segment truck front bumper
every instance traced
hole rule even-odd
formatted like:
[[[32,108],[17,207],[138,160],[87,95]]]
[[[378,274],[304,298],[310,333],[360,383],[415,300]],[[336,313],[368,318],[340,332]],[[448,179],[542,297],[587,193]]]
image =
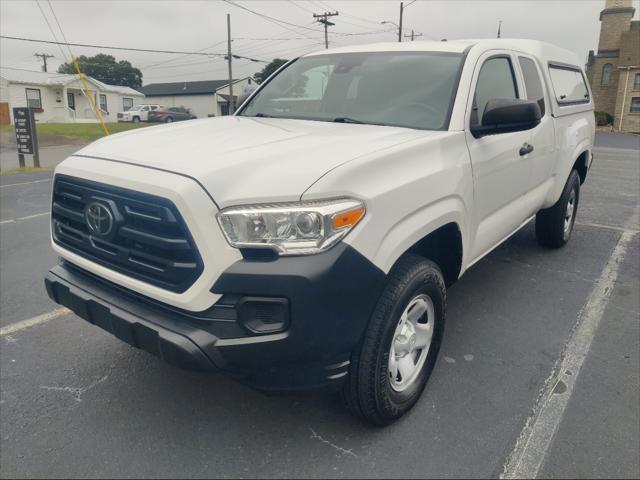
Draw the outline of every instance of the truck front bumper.
[[[196,313],[177,309],[127,290],[66,262],[60,264],[50,270],[45,279],[47,291],[52,300],[68,308],[80,317],[112,334],[130,345],[148,352],[175,366],[199,371],[219,371],[255,388],[268,391],[289,391],[342,385],[348,373],[352,351],[359,343],[383,286],[385,275],[348,245],[339,245],[320,255],[305,257],[285,257],[270,261],[258,260],[241,260],[232,265],[212,287],[212,291],[223,296],[209,310]],[[244,308],[254,302],[257,308]],[[275,322],[268,318],[275,311]],[[267,322],[256,326],[256,319]]]

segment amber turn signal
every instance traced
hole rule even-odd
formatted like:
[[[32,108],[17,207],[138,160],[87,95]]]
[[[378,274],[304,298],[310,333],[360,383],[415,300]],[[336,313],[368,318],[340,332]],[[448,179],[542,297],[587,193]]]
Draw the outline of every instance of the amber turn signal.
[[[355,209],[337,214],[332,219],[334,228],[338,229],[349,226],[353,226],[361,219],[365,212],[364,207],[360,207]]]

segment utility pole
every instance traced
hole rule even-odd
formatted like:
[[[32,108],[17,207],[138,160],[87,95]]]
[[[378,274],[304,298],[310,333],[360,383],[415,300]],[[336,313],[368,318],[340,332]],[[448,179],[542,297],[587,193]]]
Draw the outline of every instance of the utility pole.
[[[338,16],[340,12],[336,11],[332,13],[330,12],[326,12],[322,14],[313,14],[313,17],[317,19],[316,21],[324,25],[325,39],[325,48],[328,49],[328,27],[336,25],[334,23],[329,21],[328,17],[334,16]]]
[[[50,58],[55,58],[53,57],[55,56],[44,53],[35,53],[34,56],[39,57],[41,57],[43,62],[43,71],[46,72],[47,72],[47,59]]]
[[[402,34],[403,16],[404,4],[402,1],[400,4],[399,27],[398,28],[398,42],[402,42]]]
[[[231,31],[230,14],[227,14],[228,45],[228,52],[227,56],[228,60],[229,85],[229,110],[228,114],[233,115],[235,108],[235,103],[233,95],[233,86],[232,65],[231,42]]]
[[[501,26],[502,22],[500,19],[498,22],[498,25],[497,38],[501,38]]]
[[[412,42],[414,41],[415,37],[419,37],[423,35],[422,33],[414,33],[414,32],[413,28],[411,31],[411,34],[404,35],[405,38],[410,38]]]

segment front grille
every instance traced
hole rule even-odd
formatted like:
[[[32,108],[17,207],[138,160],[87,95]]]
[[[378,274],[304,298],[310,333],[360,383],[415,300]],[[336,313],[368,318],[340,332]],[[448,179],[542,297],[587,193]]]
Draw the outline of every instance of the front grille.
[[[179,293],[188,289],[203,271],[203,264],[194,242],[176,206],[167,199],[139,192],[63,175],[56,175],[53,189],[52,212],[52,229],[54,241],[66,249],[111,269],[156,286]],[[91,231],[87,218],[89,205],[111,218],[97,228],[94,221]]]

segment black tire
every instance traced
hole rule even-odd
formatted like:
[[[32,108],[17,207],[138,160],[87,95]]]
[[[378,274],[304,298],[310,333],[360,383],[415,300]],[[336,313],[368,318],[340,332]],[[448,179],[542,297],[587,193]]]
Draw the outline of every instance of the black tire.
[[[168,116],[170,117],[168,117],[165,119],[165,123],[172,123],[174,121],[172,117]]]
[[[132,118],[132,122],[135,123],[140,123],[140,118],[136,116],[135,116]]]
[[[350,374],[343,395],[347,406],[354,415],[375,425],[384,426],[396,421],[414,406],[424,389],[436,362],[444,330],[446,295],[445,283],[441,272],[437,265],[430,261],[415,255],[406,255],[391,271],[386,285],[373,313],[361,344],[353,354]],[[396,391],[391,385],[389,369],[389,356],[399,319],[405,309],[415,297],[425,293],[432,301],[434,313],[433,335],[429,349],[421,369],[409,387],[403,391]]]
[[[565,245],[570,238],[577,214],[580,192],[580,178],[577,170],[572,170],[559,199],[553,206],[539,211],[536,216],[535,230],[538,243],[542,246],[550,248],[559,248]],[[568,205],[570,201],[573,201],[572,215],[566,224],[567,219]]]

